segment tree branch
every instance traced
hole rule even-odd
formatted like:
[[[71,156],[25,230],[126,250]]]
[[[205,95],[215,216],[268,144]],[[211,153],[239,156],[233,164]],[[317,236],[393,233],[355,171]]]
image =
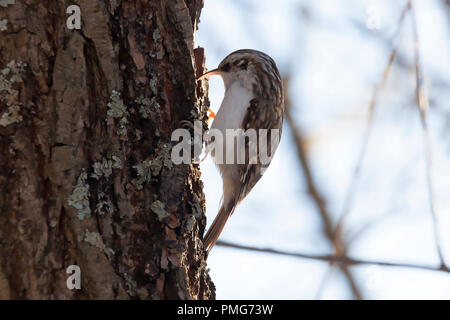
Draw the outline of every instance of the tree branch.
[[[419,41],[415,11],[411,0],[409,0],[408,3],[410,11],[414,38],[415,58],[416,91],[417,106],[420,116],[422,126],[423,138],[425,146],[425,153],[426,169],[428,193],[429,197],[429,202],[436,248],[442,268],[447,269],[445,262],[441,246],[441,242],[438,224],[438,216],[436,210],[435,196],[432,169],[432,151],[431,144],[427,122],[427,112],[429,108],[429,102],[427,93],[423,86],[424,78],[421,66],[421,60],[419,48]]]
[[[267,248],[260,248],[242,245],[224,241],[218,241],[216,245],[224,247],[261,253],[266,253],[305,259],[313,260],[337,264],[341,266],[347,267],[359,265],[371,265],[387,267],[392,267],[416,269],[431,271],[437,271],[450,273],[450,269],[445,266],[436,266],[407,263],[396,263],[371,260],[365,260],[352,258],[345,255],[344,256],[332,255],[317,255],[311,254],[290,252]]]

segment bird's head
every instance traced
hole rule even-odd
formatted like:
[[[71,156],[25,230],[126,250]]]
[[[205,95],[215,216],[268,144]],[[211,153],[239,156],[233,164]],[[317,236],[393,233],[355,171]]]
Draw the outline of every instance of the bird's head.
[[[241,49],[233,52],[223,59],[223,61],[219,64],[218,68],[212,70],[202,75],[198,79],[208,78],[213,75],[220,75],[224,82],[226,89],[235,81],[240,81],[249,84],[263,80],[263,77],[274,78],[281,82],[280,75],[273,59],[264,53],[256,50],[248,49]]]

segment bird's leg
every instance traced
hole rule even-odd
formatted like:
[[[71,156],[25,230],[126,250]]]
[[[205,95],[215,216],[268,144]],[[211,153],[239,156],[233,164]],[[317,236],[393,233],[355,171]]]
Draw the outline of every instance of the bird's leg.
[[[215,119],[216,114],[209,108],[207,112],[208,118],[208,127],[210,124],[211,119]]]

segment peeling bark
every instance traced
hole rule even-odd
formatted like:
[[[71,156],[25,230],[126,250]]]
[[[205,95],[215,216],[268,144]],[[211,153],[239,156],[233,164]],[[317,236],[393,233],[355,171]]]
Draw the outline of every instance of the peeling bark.
[[[204,50],[193,48],[193,38],[203,4],[203,0],[145,1],[100,1],[86,0],[66,1],[16,0],[15,4],[0,8],[0,19],[7,19],[7,29],[0,32],[0,70],[11,69],[2,79],[10,89],[0,86],[0,160],[0,299],[211,299],[215,297],[215,288],[208,274],[201,239],[205,226],[205,203],[198,165],[174,165],[170,163],[171,134],[183,119],[205,119],[208,106],[207,87],[196,86],[195,75],[204,72]],[[82,25],[80,30],[69,30],[66,26],[66,8],[74,3],[81,8]],[[67,269],[71,264],[81,267],[81,290],[71,290],[66,287]]]

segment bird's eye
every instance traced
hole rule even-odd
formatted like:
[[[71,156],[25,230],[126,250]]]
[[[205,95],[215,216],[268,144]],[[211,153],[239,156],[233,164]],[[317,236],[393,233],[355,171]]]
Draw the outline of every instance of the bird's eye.
[[[231,71],[230,70],[230,64],[229,62],[225,64],[221,67],[221,70],[225,72]]]

